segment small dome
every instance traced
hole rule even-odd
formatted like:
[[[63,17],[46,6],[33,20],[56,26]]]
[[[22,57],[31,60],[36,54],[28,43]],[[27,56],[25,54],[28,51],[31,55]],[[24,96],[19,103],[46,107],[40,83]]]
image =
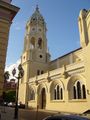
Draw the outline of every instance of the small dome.
[[[32,15],[30,19],[30,22],[35,22],[40,21],[38,22],[44,23],[44,19],[39,10],[38,6],[36,6],[36,10],[35,11]]]

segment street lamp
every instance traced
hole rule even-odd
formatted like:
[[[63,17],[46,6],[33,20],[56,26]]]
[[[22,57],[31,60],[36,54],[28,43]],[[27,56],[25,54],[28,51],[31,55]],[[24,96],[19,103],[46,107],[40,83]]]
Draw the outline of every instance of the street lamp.
[[[14,76],[16,75],[16,71],[15,67],[12,71],[13,76],[18,80],[16,86],[16,97],[15,101],[16,105],[15,103],[15,109],[14,118],[17,119],[18,117],[18,98],[19,84],[19,80],[23,77],[24,73],[24,71],[21,64],[18,66],[18,73],[19,71],[18,76]]]

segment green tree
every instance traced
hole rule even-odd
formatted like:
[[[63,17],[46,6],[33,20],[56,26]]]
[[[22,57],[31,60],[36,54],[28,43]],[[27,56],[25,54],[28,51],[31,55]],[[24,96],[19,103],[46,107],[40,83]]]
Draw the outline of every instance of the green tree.
[[[5,93],[5,101],[8,102],[15,102],[15,99],[16,91],[9,91]]]

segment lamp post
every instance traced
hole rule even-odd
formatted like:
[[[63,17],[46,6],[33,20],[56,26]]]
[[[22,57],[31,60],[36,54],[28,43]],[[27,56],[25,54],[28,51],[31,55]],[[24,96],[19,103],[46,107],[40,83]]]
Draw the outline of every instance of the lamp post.
[[[16,94],[15,105],[15,109],[14,118],[17,119],[18,119],[18,98],[19,84],[19,80],[23,77],[24,73],[24,71],[21,64],[18,66],[18,73],[19,71],[18,76],[14,76],[16,75],[16,71],[15,67],[12,71],[13,76],[18,80],[16,86]]]

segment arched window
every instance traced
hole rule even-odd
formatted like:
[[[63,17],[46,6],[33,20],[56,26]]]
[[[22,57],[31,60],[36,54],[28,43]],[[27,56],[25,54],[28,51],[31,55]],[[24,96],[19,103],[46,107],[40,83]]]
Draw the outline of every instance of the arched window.
[[[30,92],[30,100],[35,100],[35,93],[33,89],[31,89]]]
[[[45,72],[42,70],[41,73],[42,74]]]
[[[61,87],[61,93],[60,96],[61,94],[60,98],[63,99],[63,89]]]
[[[56,100],[56,89],[54,89],[54,100]]]
[[[37,70],[37,75],[43,74],[45,72],[42,70]]]
[[[86,89],[84,84],[79,81],[76,81],[76,82],[73,87],[73,98],[76,99],[86,99]]]
[[[57,89],[57,99],[60,99],[59,93],[60,95],[60,88],[58,84]]]
[[[85,85],[82,85],[82,89],[83,95],[83,99],[86,99],[86,92]]]
[[[38,48],[41,49],[42,49],[42,38],[38,38]]]
[[[36,38],[32,37],[30,43],[30,49],[34,49],[35,47],[35,39]]]
[[[60,85],[56,85],[54,89],[54,100],[58,100],[63,99],[63,90],[61,86]]]
[[[79,81],[77,83],[77,98],[80,99],[81,99],[81,85]]]
[[[40,75],[40,70],[37,70],[37,75]]]
[[[74,99],[76,99],[76,87],[74,85],[73,89],[74,95]]]

